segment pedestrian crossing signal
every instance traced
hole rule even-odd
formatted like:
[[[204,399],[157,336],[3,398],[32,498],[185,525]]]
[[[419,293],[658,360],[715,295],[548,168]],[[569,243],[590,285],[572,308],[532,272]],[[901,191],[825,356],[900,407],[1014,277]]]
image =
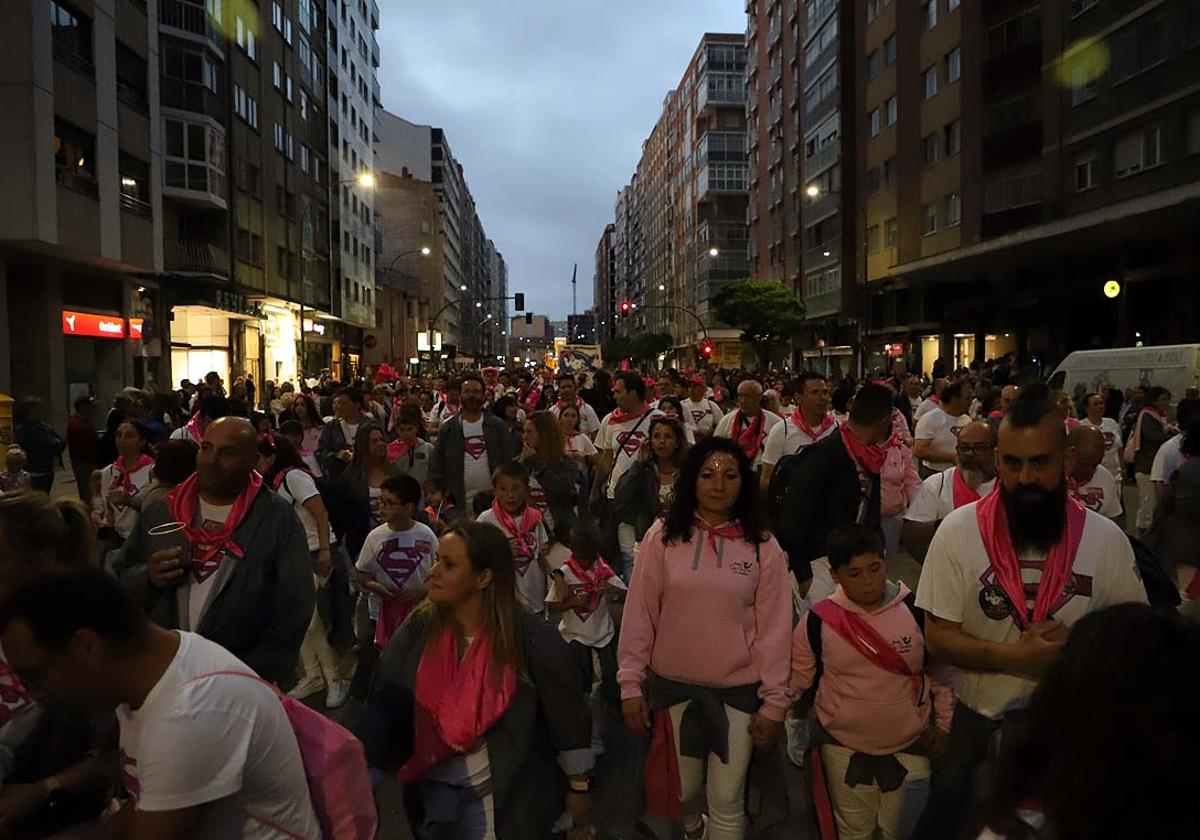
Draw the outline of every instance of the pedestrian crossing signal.
[[[623,316],[628,316],[631,312],[632,308],[632,304],[627,300],[623,300],[620,304],[620,314]]]

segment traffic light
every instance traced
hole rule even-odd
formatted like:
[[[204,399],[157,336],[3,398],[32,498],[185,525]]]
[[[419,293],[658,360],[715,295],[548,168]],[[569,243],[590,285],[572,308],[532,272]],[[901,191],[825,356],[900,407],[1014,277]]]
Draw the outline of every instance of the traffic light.
[[[620,314],[623,316],[628,316],[631,312],[632,308],[632,304],[627,300],[622,300],[620,304]]]
[[[517,311],[521,311],[525,309],[525,294],[518,292],[514,294],[514,309]]]
[[[525,321],[526,325],[533,325],[533,312],[525,312]]]
[[[713,343],[708,339],[703,339],[700,345],[700,352],[705,359],[711,357],[714,349]]]

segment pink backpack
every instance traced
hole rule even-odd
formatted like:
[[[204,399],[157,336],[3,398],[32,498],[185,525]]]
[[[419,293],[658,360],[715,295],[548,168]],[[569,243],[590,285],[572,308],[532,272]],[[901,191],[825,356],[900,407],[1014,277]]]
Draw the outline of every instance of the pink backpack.
[[[348,730],[301,702],[283,694],[271,684],[252,673],[237,671],[218,671],[194,677],[190,682],[214,676],[225,675],[248,677],[263,683],[279,697],[297,740],[314,811],[321,825],[324,840],[375,840],[378,828],[378,817],[362,743]],[[284,828],[270,824],[284,835],[294,836]]]

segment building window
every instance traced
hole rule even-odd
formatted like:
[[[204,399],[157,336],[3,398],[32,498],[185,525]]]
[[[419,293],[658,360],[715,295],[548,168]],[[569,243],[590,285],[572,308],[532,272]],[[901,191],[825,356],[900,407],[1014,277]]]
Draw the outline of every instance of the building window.
[[[961,194],[957,192],[953,192],[946,195],[946,204],[945,225],[947,228],[961,224]]]
[[[1115,34],[1111,40],[1111,81],[1115,84],[1149,69],[1166,60],[1166,13],[1160,13],[1147,16]]]
[[[882,67],[882,57],[880,51],[877,49],[871,52],[867,58],[867,75],[870,80],[874,80],[880,75]]]
[[[1161,137],[1161,126],[1153,126],[1121,136],[1116,142],[1114,153],[1114,173],[1117,178],[1123,178],[1162,164]]]
[[[896,96],[892,96],[886,100],[885,106],[886,110],[887,126],[895,125],[898,119],[898,100]]]
[[[235,17],[235,38],[238,45],[252,61],[257,61],[257,52],[256,37],[252,28],[246,24],[240,16]]]
[[[898,239],[898,226],[897,219],[893,217],[884,221],[884,248],[892,248],[896,247]]]
[[[1077,17],[1099,4],[1099,0],[1071,0],[1070,9],[1071,18]]]
[[[884,61],[884,66],[890,66],[896,62],[897,54],[897,45],[896,36],[893,34],[886,39],[883,45]]]
[[[923,76],[924,99],[928,100],[936,96],[938,89],[938,69],[935,64],[924,71]]]
[[[119,167],[121,204],[123,208],[149,215],[150,210],[149,199],[149,168],[146,163],[123,152],[119,156]]]
[[[223,178],[224,168],[224,139],[215,131],[197,123],[190,123],[172,119],[164,119],[164,186],[173,188],[218,193],[224,192]]]
[[[310,169],[310,151],[308,146],[304,144],[301,144],[300,151],[300,167],[301,171],[308,173]]]
[[[939,134],[935,132],[922,139],[922,149],[924,166],[928,168],[938,162],[940,150],[940,139]]]
[[[868,253],[875,253],[879,251],[880,245],[880,225],[873,225],[867,228],[867,241]]]
[[[281,65],[277,62],[273,62],[273,84],[276,90],[281,90],[283,86],[283,74]]]
[[[877,107],[869,113],[869,126],[870,136],[873,138],[879,135],[881,131],[880,111]]]
[[[957,119],[944,126],[944,141],[945,156],[949,157],[957,154],[961,152],[962,135],[961,126],[961,120]]]
[[[881,188],[881,177],[882,179],[881,169],[878,165],[867,169],[867,192],[872,195],[878,192]]]
[[[95,137],[70,123],[60,119],[55,119],[54,149],[57,181],[65,186],[95,194],[96,163],[95,158]]]
[[[948,0],[947,5],[947,11],[949,12],[953,11],[959,7],[961,0]]]
[[[1071,103],[1072,107],[1080,105],[1098,96],[1098,85],[1103,73],[1102,58],[1098,49],[1088,49],[1075,59],[1070,71]]]
[[[961,77],[961,47],[957,47],[946,55],[945,61],[947,85],[957,82]]]
[[[924,30],[931,30],[937,26],[938,20],[938,15],[937,0],[929,0],[920,7],[922,25]]]
[[[1075,192],[1082,192],[1094,188],[1097,184],[1097,155],[1091,151],[1076,156],[1074,161],[1075,181]]]
[[[937,205],[933,203],[922,206],[922,236],[929,236],[936,233],[938,228],[938,214]]]
[[[868,23],[872,21],[877,17],[881,3],[881,0],[867,0],[866,7],[866,14]],[[813,5],[815,10],[815,2]]]
[[[307,93],[302,89],[300,93],[299,114],[302,119],[307,120],[309,113],[309,101]]]
[[[1187,150],[1188,154],[1193,154],[1200,153],[1200,107],[1196,107],[1191,110],[1188,115],[1187,128]]]
[[[988,58],[995,58],[1028,43],[1036,42],[1042,35],[1042,8],[1036,5],[1024,10],[1015,16],[990,27],[988,31]]]
[[[895,184],[897,179],[897,168],[896,159],[893,157],[884,161],[883,166],[883,182],[884,186],[891,186]]]
[[[986,213],[997,213],[1012,209],[1035,205],[1041,203],[1042,177],[1041,169],[1035,168],[1030,170],[997,178],[985,184],[984,195],[984,209]]]
[[[235,114],[252,127],[258,129],[258,103],[241,86],[234,84],[234,104]]]
[[[146,61],[122,43],[116,42],[116,60],[117,94],[119,100],[143,112],[148,111],[147,76],[147,68]]]
[[[87,75],[94,74],[92,40],[92,22],[69,5],[51,0],[50,4],[51,30],[53,48],[55,57],[63,60],[75,69]],[[10,19],[8,26],[15,25]]]

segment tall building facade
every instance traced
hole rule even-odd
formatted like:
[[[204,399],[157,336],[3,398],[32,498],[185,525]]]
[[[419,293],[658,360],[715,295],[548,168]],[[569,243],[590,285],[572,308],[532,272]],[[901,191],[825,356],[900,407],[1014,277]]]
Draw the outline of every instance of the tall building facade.
[[[602,343],[610,342],[616,335],[618,303],[617,263],[618,253],[616,226],[612,224],[607,224],[595,250],[593,285],[593,299],[596,312],[601,313],[598,334]],[[618,198],[618,218],[620,217],[621,199]]]

